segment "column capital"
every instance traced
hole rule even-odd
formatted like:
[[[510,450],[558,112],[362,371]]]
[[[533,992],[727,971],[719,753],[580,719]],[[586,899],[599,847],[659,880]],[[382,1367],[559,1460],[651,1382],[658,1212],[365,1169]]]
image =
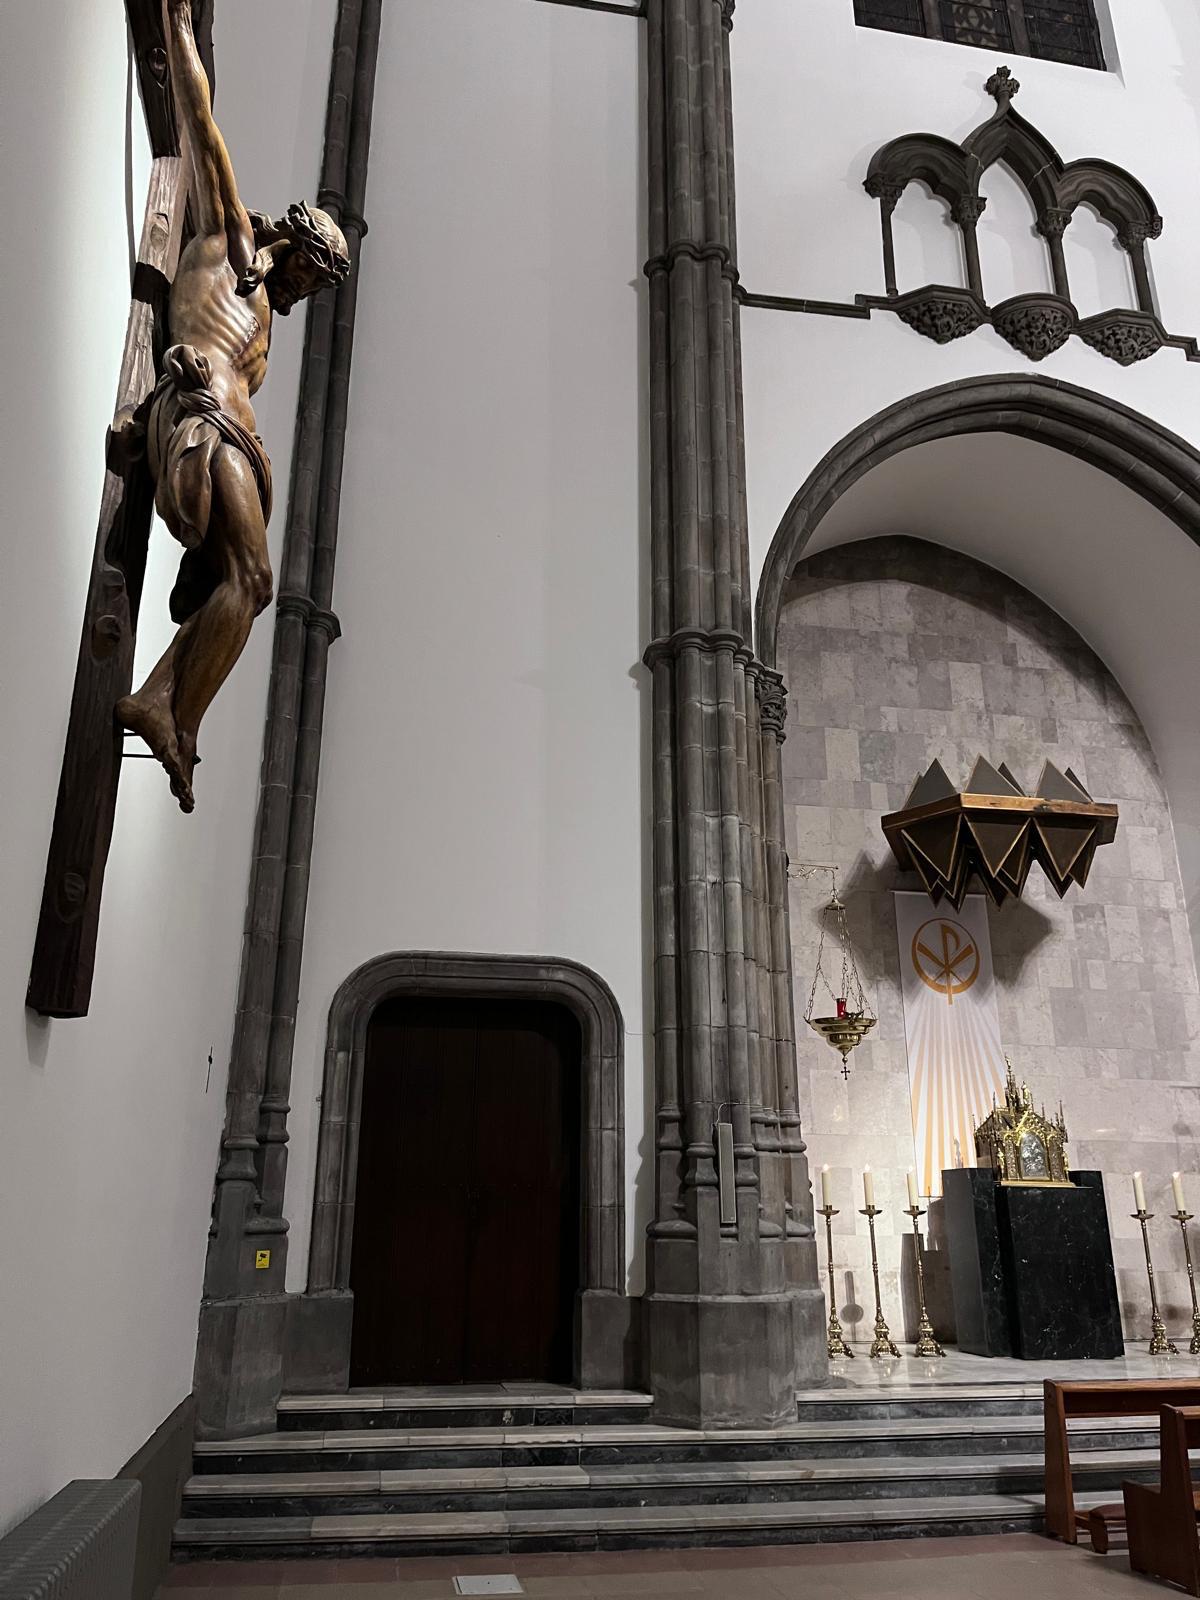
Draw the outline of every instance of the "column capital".
[[[781,745],[785,740],[788,703],[788,693],[782,675],[770,669],[764,667],[759,669],[756,685],[760,709],[760,717],[763,728],[777,739]]]

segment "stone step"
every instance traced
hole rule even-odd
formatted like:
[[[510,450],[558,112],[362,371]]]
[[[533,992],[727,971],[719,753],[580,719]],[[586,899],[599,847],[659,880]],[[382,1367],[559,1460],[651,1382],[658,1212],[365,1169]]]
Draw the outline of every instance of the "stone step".
[[[614,1425],[649,1421],[652,1397],[636,1391],[585,1391],[528,1385],[494,1385],[456,1388],[398,1388],[284,1397],[277,1408],[280,1431],[389,1429]],[[1043,1402],[1039,1384],[959,1385],[941,1383],[924,1388],[904,1382],[797,1392],[798,1422],[989,1415],[1041,1415]]]
[[[796,1392],[798,1422],[838,1420],[889,1419],[1004,1415],[1039,1416],[1043,1415],[1043,1388],[1040,1383],[958,1384],[939,1381],[924,1385],[902,1378],[895,1382],[881,1373],[879,1383],[869,1384],[858,1381],[845,1382],[843,1386]]]
[[[318,1427],[324,1431],[381,1429],[392,1430],[446,1428],[570,1426],[637,1424],[648,1420],[652,1403],[651,1396],[633,1391],[579,1391],[551,1386],[521,1385],[492,1385],[475,1387],[397,1388],[382,1390],[352,1390],[338,1394],[284,1396],[277,1409],[278,1426],[281,1431],[303,1431]]]
[[[452,1472],[434,1469],[382,1472],[337,1472],[206,1475],[191,1478],[184,1492],[183,1515],[188,1518],[271,1517],[535,1510],[539,1508],[616,1507],[634,1505],[725,1505],[741,1503],[843,1499],[852,1493],[860,1499],[904,1498],[1001,1494],[1036,1495],[1043,1488],[1043,1459],[1040,1455],[913,1459],[897,1457],[818,1463],[759,1461],[673,1465],[660,1463],[603,1467],[554,1466],[520,1469],[494,1467]],[[1117,1491],[1124,1480],[1153,1481],[1157,1475],[1157,1451],[1086,1452],[1077,1463],[1075,1478],[1080,1491]]]
[[[198,1441],[193,1465],[196,1473],[383,1471],[440,1468],[455,1471],[492,1467],[523,1468],[553,1465],[593,1467],[641,1462],[702,1463],[766,1460],[856,1459],[882,1456],[929,1457],[1040,1454],[1043,1445],[1041,1417],[993,1415],[963,1418],[871,1419],[798,1423],[776,1430],[687,1430],[646,1424],[617,1426],[394,1430],[380,1429],[276,1433],[229,1441]],[[1144,1417],[1087,1422],[1071,1428],[1073,1452],[1149,1448],[1157,1444],[1157,1431]]]
[[[186,1518],[176,1526],[176,1559],[383,1555],[484,1554],[524,1551],[702,1547],[834,1541],[1028,1531],[1041,1527],[1042,1507],[1037,1495],[979,1495],[905,1499],[664,1506],[634,1506],[516,1511],[296,1516],[257,1518]],[[1102,1500],[1101,1494],[1077,1497],[1081,1510]]]

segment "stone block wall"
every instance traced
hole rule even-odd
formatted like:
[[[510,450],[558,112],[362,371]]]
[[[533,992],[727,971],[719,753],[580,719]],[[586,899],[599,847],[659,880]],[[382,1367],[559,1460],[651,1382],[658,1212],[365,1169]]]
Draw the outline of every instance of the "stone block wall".
[[[1044,758],[1074,769],[1095,798],[1121,807],[1116,842],[1099,850],[1087,885],[1060,902],[1036,866],[1021,901],[988,910],[1003,1043],[1017,1073],[1047,1105],[1065,1104],[1071,1166],[1103,1171],[1127,1339],[1148,1337],[1148,1290],[1129,1177],[1138,1168],[1145,1176],[1160,1293],[1170,1330],[1190,1338],[1190,1305],[1178,1228],[1171,1220],[1170,1173],[1183,1170],[1192,1206],[1200,1213],[1200,1000],[1170,816],[1152,750],[1135,712],[1099,659],[1061,618],[1003,574],[945,548],[909,538],[888,536],[816,554],[797,569],[781,617],[779,659],[791,692],[784,774],[790,861],[837,864],[863,979],[880,1018],[874,1034],[852,1056],[848,1083],[836,1053],[803,1026],[829,879],[793,880],[791,898],[801,1109],[814,1179],[828,1162],[835,1188],[839,1312],[855,1340],[869,1339],[873,1308],[860,1172],[868,1162],[875,1171],[884,1308],[895,1336],[916,1326],[909,1222],[901,1210],[914,1153],[893,891],[921,886],[895,865],[879,824],[884,813],[902,807],[913,782],[936,756],[954,781],[965,781],[977,755],[1007,764],[1024,787],[1034,786]],[[953,1318],[937,1202],[931,1213],[931,1299],[936,1323],[950,1335]]]

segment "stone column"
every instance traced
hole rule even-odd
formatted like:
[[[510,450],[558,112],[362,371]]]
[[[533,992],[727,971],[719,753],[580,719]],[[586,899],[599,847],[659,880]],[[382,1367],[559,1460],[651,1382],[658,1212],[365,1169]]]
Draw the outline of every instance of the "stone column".
[[[216,1179],[196,1359],[197,1427],[201,1434],[229,1436],[272,1428],[281,1385],[288,1305],[284,1287],[288,1225],[282,1214],[293,1039],[315,812],[328,649],[339,630],[331,605],[355,313],[382,0],[338,0],[319,201],[346,233],[353,265],[348,282],[313,299],[307,323],[287,525],[285,529],[256,828],[227,1091],[226,1121]]]
[[[1154,298],[1150,282],[1146,251],[1146,241],[1159,237],[1162,227],[1162,218],[1155,217],[1152,222],[1140,221],[1126,222],[1118,232],[1119,242],[1129,255],[1136,288],[1136,294],[1139,310],[1151,316],[1155,314]]]
[[[1071,220],[1071,212],[1062,208],[1048,207],[1039,214],[1036,230],[1046,239],[1050,253],[1054,292],[1064,299],[1070,300],[1069,282],[1063,242],[1064,233]]]
[[[986,207],[986,197],[965,195],[959,198],[954,204],[952,210],[954,220],[960,228],[964,244],[965,264],[968,286],[982,302],[985,298],[982,279],[977,230],[977,224]]]
[[[652,640],[644,656],[652,675],[655,914],[656,1214],[649,1231],[647,1308],[648,1371],[659,1419],[698,1426],[772,1425],[794,1419],[794,1387],[824,1369],[823,1307],[811,1244],[811,1199],[798,1128],[787,931],[776,733],[780,687],[752,655],[752,595],[746,523],[728,38],[735,0],[648,0],[652,515]],[[715,1124],[732,1123],[734,1220],[722,1222]]]

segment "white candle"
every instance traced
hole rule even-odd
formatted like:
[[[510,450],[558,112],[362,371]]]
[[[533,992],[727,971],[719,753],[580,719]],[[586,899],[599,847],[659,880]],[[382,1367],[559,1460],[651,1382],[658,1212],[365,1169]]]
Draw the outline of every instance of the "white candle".
[[[1186,1204],[1180,1172],[1175,1172],[1172,1176],[1172,1184],[1176,1210],[1181,1213],[1186,1211]]]
[[[916,1176],[913,1169],[909,1169],[907,1176],[907,1185],[909,1202],[910,1208],[919,1208],[919,1199]]]
[[[868,1166],[863,1172],[863,1188],[865,1205],[868,1209],[874,1207],[874,1191],[873,1174]]]
[[[1141,1172],[1135,1172],[1132,1179],[1135,1199],[1135,1211],[1146,1211],[1144,1186]]]
[[[822,1185],[822,1198],[824,1206],[832,1206],[832,1190],[830,1169],[828,1165],[823,1165],[821,1177]]]

